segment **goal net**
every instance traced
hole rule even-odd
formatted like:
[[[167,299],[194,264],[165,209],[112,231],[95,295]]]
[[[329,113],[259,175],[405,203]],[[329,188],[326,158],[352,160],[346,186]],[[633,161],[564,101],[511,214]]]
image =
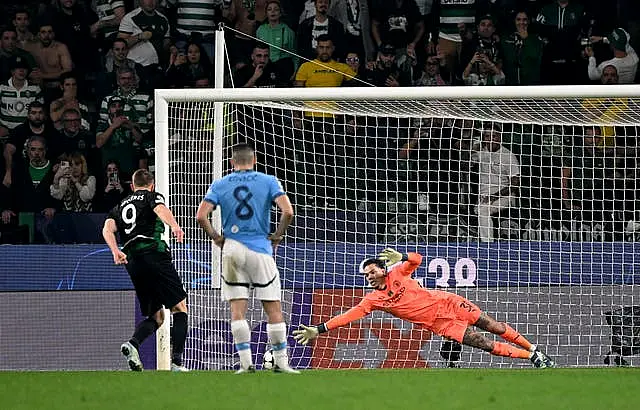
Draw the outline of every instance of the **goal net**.
[[[164,192],[186,235],[185,244],[174,244],[174,258],[189,295],[190,323],[185,364],[191,369],[232,369],[238,365],[229,324],[230,313],[220,294],[220,255],[195,222],[196,209],[212,181],[230,172],[229,148],[237,142],[249,142],[257,148],[258,170],[277,176],[293,201],[296,217],[276,255],[283,286],[282,300],[289,334],[301,324],[321,323],[355,305],[369,290],[358,268],[360,261],[390,246],[405,252],[419,252],[425,258],[413,277],[428,288],[448,290],[468,298],[497,320],[506,321],[564,366],[599,366],[612,349],[612,330],[606,320],[612,311],[640,304],[637,239],[640,229],[637,207],[637,138],[640,101],[636,87],[608,86],[604,87],[558,87],[398,88],[163,90],[156,91],[157,112],[158,190]],[[442,338],[377,310],[360,321],[320,336],[310,347],[300,346],[289,336],[291,365],[300,368],[460,367],[529,367],[528,361],[505,359],[463,346],[459,360]],[[266,319],[259,304],[251,302],[249,312],[254,358],[259,367],[267,347]],[[628,356],[625,363],[640,363]]]

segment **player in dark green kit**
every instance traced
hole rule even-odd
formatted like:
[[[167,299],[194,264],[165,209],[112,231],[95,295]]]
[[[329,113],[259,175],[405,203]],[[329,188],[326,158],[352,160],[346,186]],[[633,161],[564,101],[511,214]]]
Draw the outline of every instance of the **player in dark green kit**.
[[[170,308],[173,315],[173,323],[171,338],[173,347],[171,369],[175,371],[189,371],[181,364],[187,332],[187,319],[186,294],[181,280],[172,263],[171,255],[167,244],[161,237],[165,230],[165,224],[169,225],[178,242],[182,242],[184,234],[170,210],[164,203],[163,195],[154,191],[154,178],[148,170],[138,170],[132,175],[132,193],[110,211],[103,228],[103,236],[112,253],[115,264],[119,265],[124,264],[133,283],[142,313],[147,318],[138,324],[131,339],[121,345],[121,351],[133,371],[142,371],[142,365],[138,352],[139,347],[146,338],[155,332],[165,319],[163,306]],[[119,233],[124,248],[119,249],[115,234]]]

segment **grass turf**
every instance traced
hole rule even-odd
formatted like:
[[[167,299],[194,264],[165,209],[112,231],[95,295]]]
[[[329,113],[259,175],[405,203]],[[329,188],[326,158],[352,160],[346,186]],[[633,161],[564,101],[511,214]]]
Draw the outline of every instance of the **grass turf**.
[[[604,368],[599,369],[497,370],[477,369],[377,370],[308,370],[299,376],[276,374],[264,371],[255,374],[235,375],[231,372],[194,372],[183,374],[164,372],[0,372],[0,410],[36,409],[172,409],[293,409],[438,409],[545,409],[639,409],[640,369]]]

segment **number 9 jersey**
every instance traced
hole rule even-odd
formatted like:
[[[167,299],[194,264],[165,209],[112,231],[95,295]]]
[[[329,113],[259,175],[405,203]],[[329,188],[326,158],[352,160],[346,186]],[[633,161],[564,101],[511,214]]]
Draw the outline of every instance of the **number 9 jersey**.
[[[268,238],[270,227],[270,214],[272,203],[275,199],[285,193],[277,178],[254,170],[241,170],[232,173],[213,183],[203,199],[215,206],[220,206],[221,210],[222,228],[224,237],[240,242],[252,251],[272,255],[272,245]]]
[[[162,252],[168,249],[167,243],[162,239],[162,235],[165,231],[165,226],[161,220],[154,211],[154,208],[159,205],[164,205],[165,202],[162,194],[144,189],[140,189],[125,198],[116,206],[111,210],[107,217],[115,221],[121,241],[123,244],[123,251],[128,254],[132,252],[142,252],[150,250],[156,250]]]

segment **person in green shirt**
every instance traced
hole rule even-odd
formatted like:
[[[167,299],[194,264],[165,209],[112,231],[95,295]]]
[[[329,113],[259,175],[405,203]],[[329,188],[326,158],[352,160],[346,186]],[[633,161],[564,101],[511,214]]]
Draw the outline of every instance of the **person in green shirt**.
[[[510,34],[503,36],[501,41],[503,69],[506,77],[506,85],[533,85],[540,84],[541,78],[540,78],[542,59],[543,42],[538,36],[529,32],[530,19],[527,11],[518,11],[515,16],[514,21],[516,31]]]

